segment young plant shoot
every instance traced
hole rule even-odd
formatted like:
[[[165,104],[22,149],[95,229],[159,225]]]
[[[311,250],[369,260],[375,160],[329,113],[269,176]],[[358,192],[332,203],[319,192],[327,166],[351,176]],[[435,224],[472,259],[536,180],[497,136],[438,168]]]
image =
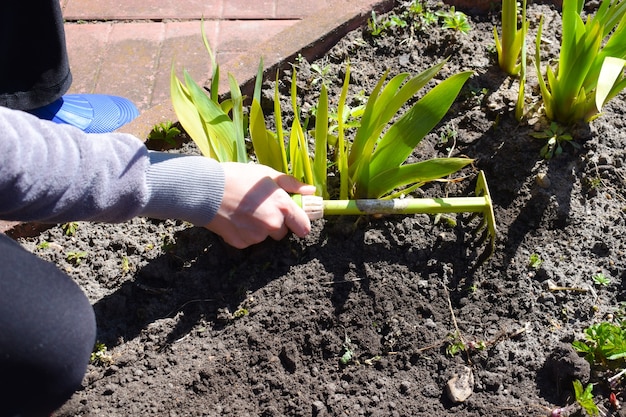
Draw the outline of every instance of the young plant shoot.
[[[526,13],[526,0],[522,0],[521,10],[522,14],[522,20],[521,27],[518,28],[518,11],[517,0],[502,0],[502,38],[498,38],[497,27],[493,28],[496,49],[500,68],[509,75],[516,76],[520,74],[522,62],[520,60],[522,56],[522,52],[525,48],[525,39],[528,27],[528,23],[525,17]]]
[[[562,15],[562,34],[558,64],[553,67],[548,65],[545,76],[539,75],[539,83],[546,116],[551,120],[567,125],[581,121],[588,122],[598,116],[604,104],[617,95],[626,85],[626,79],[622,73],[626,60],[626,0],[602,0],[595,15],[587,17],[586,22],[581,16],[585,1],[577,0],[563,0]],[[543,20],[541,19],[536,40],[535,64],[538,74],[542,74],[540,59],[540,48]]]
[[[518,4],[517,0],[503,0],[502,5],[502,40],[499,39],[496,26],[493,31],[499,66],[504,71],[508,74],[514,76],[519,76],[519,87],[515,115],[519,122],[524,116],[524,109],[526,74],[526,39],[529,23],[526,18],[526,0],[522,0],[521,7],[521,24],[518,29]]]
[[[230,73],[228,77],[231,91],[231,99],[218,103],[219,67],[208,43],[202,23],[202,37],[206,48],[211,58],[213,73],[210,95],[192,79],[188,72],[184,70],[184,82],[178,79],[173,66],[170,81],[172,101],[175,112],[182,126],[198,146],[204,156],[210,157],[222,162],[248,162],[248,157],[244,140],[244,129],[243,102],[239,85]],[[228,116],[229,111],[232,115],[232,119]]]

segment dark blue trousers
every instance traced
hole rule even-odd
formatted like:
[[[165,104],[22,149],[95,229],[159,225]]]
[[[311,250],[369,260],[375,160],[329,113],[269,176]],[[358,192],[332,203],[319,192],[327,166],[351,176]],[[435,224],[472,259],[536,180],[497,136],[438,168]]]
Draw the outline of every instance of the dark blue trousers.
[[[96,327],[93,309],[85,295],[72,279],[51,263],[44,261],[27,251],[5,235],[0,233],[0,417],[13,417],[48,416],[70,398],[81,385],[95,341]]]
[[[50,104],[63,95],[69,88],[72,80],[68,60],[62,14],[59,0],[32,0],[10,1],[0,1],[0,106],[21,110],[30,110]]]

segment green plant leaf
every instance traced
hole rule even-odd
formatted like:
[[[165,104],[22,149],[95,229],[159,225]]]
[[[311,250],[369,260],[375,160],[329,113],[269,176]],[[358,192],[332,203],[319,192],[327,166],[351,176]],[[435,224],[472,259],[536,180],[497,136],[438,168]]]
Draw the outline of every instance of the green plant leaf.
[[[237,162],[247,162],[248,158],[246,150],[244,132],[243,98],[238,84],[235,78],[230,74],[228,74],[232,105],[232,122],[234,127],[235,135],[232,139],[234,141],[235,149],[235,157]]]
[[[204,46],[208,53],[210,58],[212,71],[210,90],[211,99],[215,102],[218,103],[220,73],[219,66],[217,63],[215,55],[208,41],[204,27],[204,19],[201,19],[201,34]]]
[[[211,146],[211,150],[215,153],[214,158],[222,162],[231,161],[246,162],[237,159],[237,146],[236,141],[237,135],[233,121],[229,117],[220,106],[210,99],[202,88],[185,71],[185,77],[186,85],[192,100],[203,122],[208,135]]]
[[[338,124],[336,148],[337,152],[337,167],[340,178],[340,199],[347,199],[349,196],[349,191],[350,185],[349,181],[350,177],[349,172],[349,164],[348,159],[349,151],[346,144],[344,122],[342,117],[338,117]],[[350,77],[350,67],[348,64],[338,104],[338,115],[343,114],[347,97]]]
[[[436,158],[420,162],[393,167],[380,172],[371,178],[369,190],[370,197],[377,198],[383,197],[398,187],[402,187],[413,184],[418,184],[422,185],[428,182],[443,178],[459,170],[473,162],[473,160],[466,158]]]
[[[392,78],[379,95],[380,91],[387,76],[388,71],[381,78],[373,92],[370,96],[360,126],[354,139],[349,158],[350,176],[361,176],[357,172],[369,163],[369,159],[358,161],[365,155],[371,155],[380,138],[380,135],[400,109],[409,100],[437,74],[448,60],[443,60],[407,81],[405,85],[400,88],[401,84],[410,75],[405,72]]]
[[[602,66],[598,80],[596,91],[595,103],[597,112],[600,112],[613,90],[614,86],[623,73],[623,69],[626,64],[626,60],[612,57],[606,57]]]
[[[395,123],[390,127],[381,140],[373,154],[369,168],[369,177],[373,178],[392,167],[397,167],[404,162],[427,133],[429,133],[448,111],[466,81],[474,72],[466,71],[454,75],[441,82],[423,97]],[[364,185],[358,177],[355,181],[357,189],[361,189]],[[363,197],[360,192],[356,192],[357,197]],[[387,190],[382,193],[391,192]]]
[[[328,95],[326,85],[322,83],[320,95],[317,107],[315,125],[315,154],[313,166],[314,185],[316,186],[317,194],[327,199],[329,194],[327,188],[327,166],[328,140],[329,119],[328,114]]]
[[[288,168],[286,158],[283,158],[284,150],[284,144],[281,145],[274,134],[267,129],[261,103],[261,95],[263,72],[263,59],[261,59],[259,65],[256,77],[252,103],[250,108],[249,131],[255,154],[259,163],[269,166],[280,172],[288,173]]]
[[[562,35],[558,66],[552,69],[549,65],[546,72],[547,84],[540,75],[539,82],[547,117],[568,125],[579,120],[587,122],[595,118],[603,105],[626,86],[612,69],[606,69],[609,73],[601,74],[607,58],[626,59],[626,2],[619,0],[602,0],[595,14],[583,21],[581,14],[584,2],[580,0],[564,0],[562,10]],[[536,39],[535,65],[541,75],[539,49],[543,19],[541,19]],[[599,85],[605,82],[605,75],[613,81],[610,87]]]
[[[187,89],[176,76],[174,66],[172,66],[170,85],[172,104],[177,117],[181,125],[197,145],[204,156],[211,157],[215,157],[209,142],[208,135],[199,113]]]

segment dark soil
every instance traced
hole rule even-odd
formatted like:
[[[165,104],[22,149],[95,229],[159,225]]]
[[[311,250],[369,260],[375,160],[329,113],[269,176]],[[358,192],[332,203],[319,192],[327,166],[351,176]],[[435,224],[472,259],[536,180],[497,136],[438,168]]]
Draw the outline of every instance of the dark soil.
[[[414,156],[420,159],[449,154],[471,156],[486,174],[495,207],[499,233],[495,253],[487,263],[476,265],[480,251],[473,248],[466,224],[460,218],[457,227],[447,227],[427,215],[329,219],[316,222],[309,237],[270,241],[242,251],[228,247],[212,233],[180,222],[139,219],[116,225],[79,223],[75,234],[67,237],[59,225],[21,242],[34,253],[59,265],[82,286],[95,307],[99,326],[98,338],[108,349],[102,362],[90,365],[83,386],[56,416],[432,416],[542,416],[555,407],[571,403],[572,380],[599,382],[570,346],[585,327],[619,313],[626,294],[623,284],[626,264],[625,209],[626,148],[624,94],[613,100],[599,119],[573,130],[580,149],[567,145],[563,155],[546,161],[538,156],[544,142],[528,134],[545,126],[538,115],[518,124],[513,115],[518,82],[502,73],[496,63],[492,27],[500,21],[498,11],[483,15],[470,15],[472,30],[467,36],[432,26],[425,32],[400,28],[380,37],[371,37],[366,28],[350,33],[316,63],[327,71],[335,105],[348,58],[352,73],[351,95],[371,91],[384,71],[418,73],[446,57],[450,58],[439,79],[469,68],[475,72],[444,121],[417,147]],[[534,38],[540,13],[545,15],[543,59],[557,58],[561,21],[554,5],[535,1],[527,9]],[[314,104],[319,86],[308,62],[296,62],[303,109]],[[474,173],[466,169],[469,179],[451,187],[425,186],[424,195],[471,195]],[[451,378],[473,378],[470,398],[454,403],[445,389]],[[595,386],[596,401],[612,413],[604,385]],[[540,98],[531,73],[528,89],[529,108]],[[592,277],[600,272],[611,279],[607,287],[595,284]],[[66,261],[68,252],[86,252],[79,264]],[[532,253],[544,260],[537,269],[529,265]],[[549,291],[549,280],[558,286],[585,289]],[[466,351],[450,352],[457,341],[465,341]],[[197,152],[190,142],[176,152]],[[445,132],[456,132],[455,139],[442,143]],[[340,363],[347,347],[352,354],[350,362]],[[392,13],[401,14],[401,4]]]

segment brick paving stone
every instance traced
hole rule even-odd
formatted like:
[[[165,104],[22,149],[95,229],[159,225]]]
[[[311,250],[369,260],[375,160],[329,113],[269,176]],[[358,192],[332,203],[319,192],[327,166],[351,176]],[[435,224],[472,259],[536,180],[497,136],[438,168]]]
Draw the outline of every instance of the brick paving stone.
[[[151,20],[174,19],[199,19],[203,17],[207,19],[214,19],[221,18],[223,9],[223,3],[230,0],[105,0],[66,0],[64,11],[65,20],[135,20],[140,19]]]

